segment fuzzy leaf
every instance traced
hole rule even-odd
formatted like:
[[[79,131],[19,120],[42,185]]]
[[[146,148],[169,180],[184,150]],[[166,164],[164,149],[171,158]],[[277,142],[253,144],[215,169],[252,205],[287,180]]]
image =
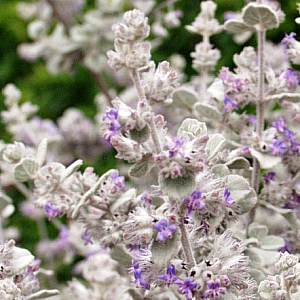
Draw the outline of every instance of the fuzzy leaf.
[[[209,160],[211,159],[220,152],[224,148],[226,144],[226,140],[225,139],[221,134],[214,134],[210,136],[206,146],[206,150],[208,154],[208,158]]]
[[[132,259],[131,257],[125,250],[118,246],[114,246],[111,252],[111,255],[112,259],[116,260],[119,264],[125,268],[128,268],[130,265],[132,261]]]
[[[127,211],[130,204],[136,197],[136,191],[133,187],[132,189],[130,189],[121,195],[118,199],[114,201],[110,207],[110,211],[113,213],[117,212],[115,211],[120,211],[121,209],[125,211]]]
[[[259,163],[261,168],[266,170],[271,169],[281,162],[281,158],[279,157],[274,156],[262,153],[252,148],[250,148],[250,152],[253,157],[257,159]]]
[[[38,146],[37,150],[36,159],[37,162],[39,166],[42,166],[45,161],[47,153],[48,142],[47,139],[43,139]]]
[[[162,269],[168,265],[171,259],[173,259],[177,254],[180,248],[180,235],[178,231],[171,240],[169,240],[164,243],[160,243],[162,242],[155,241],[152,246],[152,260],[154,264],[160,266]]]
[[[18,274],[33,262],[34,258],[34,256],[27,250],[22,248],[16,247],[13,248],[12,257],[12,269],[14,274]]]
[[[207,128],[205,123],[203,122],[199,122],[199,121],[195,119],[188,118],[184,120],[178,130],[177,133],[178,136],[181,137],[185,138],[189,140],[192,140],[197,137],[206,136],[207,134]]]
[[[43,299],[51,297],[58,295],[59,295],[59,291],[57,290],[43,290],[39,291],[27,297],[26,300]]]
[[[257,201],[257,196],[255,192],[246,179],[241,176],[237,175],[228,175],[226,178],[226,184],[231,194],[231,196],[235,202],[234,206],[238,207],[240,213],[245,213],[252,209],[256,203]]]
[[[173,178],[175,179],[169,178],[164,178],[161,174],[159,177],[159,184],[164,194],[168,195],[171,198],[178,200],[180,200],[192,193],[195,188],[196,183],[195,181],[195,177],[192,173],[188,173],[181,177]]]
[[[230,174],[230,172],[227,166],[223,164],[217,164],[213,166],[212,169],[211,169],[214,174],[220,177],[224,177]]]
[[[207,90],[208,94],[213,98],[219,101],[219,102],[223,102],[225,95],[225,87],[223,81],[220,79],[215,79],[213,83],[211,84]]]
[[[263,29],[264,30],[276,28],[279,26],[279,22],[278,18],[276,14],[269,6],[261,4],[253,3],[249,3],[244,9],[242,14],[242,18],[245,24],[249,26],[259,26],[259,29]]]
[[[268,235],[260,240],[261,244],[261,248],[265,250],[277,250],[284,246],[285,244],[285,243],[284,239],[278,236]]]
[[[142,160],[138,162],[137,162],[130,167],[129,172],[128,171],[129,176],[139,178],[145,176],[149,171],[151,166],[150,165],[150,157],[148,156],[144,156]]]
[[[142,129],[140,130],[134,129],[130,131],[130,137],[135,141],[139,143],[143,143],[147,141],[149,139],[150,135],[150,130],[148,125],[147,125]]]
[[[224,27],[228,32],[240,34],[248,31],[252,31],[256,29],[251,26],[247,26],[243,21],[239,20],[229,20],[225,22]]]
[[[38,163],[35,160],[26,158],[16,165],[14,172],[15,179],[20,182],[24,182],[33,179],[37,172],[39,167]]]
[[[83,163],[83,161],[81,160],[77,160],[74,162],[66,168],[63,174],[61,179],[62,181],[69,177],[70,176],[74,173],[80,168]]]
[[[250,168],[250,164],[248,160],[243,157],[237,157],[231,160],[226,163],[226,166],[231,169],[248,169]]]
[[[256,223],[252,223],[249,227],[249,235],[250,237],[254,237],[260,240],[261,239],[268,235],[268,230],[267,226]]]
[[[198,102],[199,100],[199,98],[197,94],[193,89],[185,87],[181,87],[177,89],[176,89],[173,94],[173,101],[176,102],[176,106],[178,107],[187,108],[190,110],[193,108],[194,104]]]
[[[208,104],[198,103],[196,103],[194,107],[195,112],[197,116],[201,118],[205,118],[211,120],[220,121],[222,120],[222,116],[218,110],[213,106]]]

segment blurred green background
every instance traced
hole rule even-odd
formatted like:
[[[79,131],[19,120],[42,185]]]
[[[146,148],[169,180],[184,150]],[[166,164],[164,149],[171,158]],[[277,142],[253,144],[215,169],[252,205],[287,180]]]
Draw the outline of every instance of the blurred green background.
[[[16,5],[19,0],[0,0],[0,91],[8,83],[13,82],[22,90],[24,99],[36,104],[40,107],[39,115],[46,118],[57,119],[67,107],[74,106],[80,108],[90,117],[95,113],[94,97],[97,92],[96,85],[88,71],[78,65],[72,74],[50,75],[41,60],[33,64],[26,63],[19,58],[16,52],[16,48],[20,43],[28,41],[26,30],[26,23],[19,18],[16,13]],[[194,20],[200,9],[200,0],[178,0],[176,6],[184,12],[181,27],[171,31],[170,35],[159,48],[153,52],[153,56],[156,61],[166,59],[175,52],[185,56],[187,63],[186,72],[189,78],[194,72],[191,65],[190,53],[194,50],[196,43],[200,41],[199,37],[186,31],[184,25],[189,24]],[[293,0],[281,0],[282,7],[287,16],[286,20],[278,30],[269,32],[268,37],[275,42],[279,42],[287,32],[298,32],[294,20],[298,14],[296,7],[297,1]],[[236,45],[229,34],[221,33],[213,37],[212,42],[223,52],[216,73],[221,66],[232,66],[232,55],[241,50],[242,46]],[[11,222],[21,230],[21,245],[32,250],[39,239],[35,222],[29,221],[15,213]],[[235,0],[215,0],[219,7],[217,12],[219,21],[223,22],[223,12],[240,10],[243,5],[243,1]],[[111,164],[112,156],[100,158],[100,166],[107,168]],[[10,140],[2,125],[0,121],[0,139]],[[62,279],[69,279],[68,269],[61,268],[60,275]],[[16,199],[20,199],[20,195],[13,191],[9,194]],[[57,232],[48,224],[51,235],[55,236]],[[1,94],[0,99],[0,111],[3,110],[3,98]],[[246,43],[255,46],[254,37]],[[88,1],[88,5],[92,7],[94,1]]]

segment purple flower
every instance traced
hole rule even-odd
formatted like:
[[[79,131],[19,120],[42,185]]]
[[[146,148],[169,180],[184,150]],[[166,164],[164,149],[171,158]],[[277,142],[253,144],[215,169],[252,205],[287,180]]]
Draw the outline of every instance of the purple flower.
[[[225,188],[224,191],[224,195],[223,193],[224,199],[226,206],[230,206],[229,207],[233,205],[235,202],[233,198],[232,199],[231,194],[228,188]]]
[[[167,269],[167,273],[162,275],[158,278],[163,281],[169,286],[171,284],[176,283],[174,282],[178,279],[176,275],[176,270],[174,265],[170,264]]]
[[[299,76],[298,72],[291,69],[287,69],[287,70],[283,72],[279,77],[286,81],[287,85],[289,90],[294,90],[298,87],[299,83]]]
[[[205,206],[205,204],[203,201],[203,196],[202,192],[198,191],[194,191],[190,196],[184,199],[184,203],[186,206],[188,210],[188,215],[190,216],[193,211],[198,210],[203,210]]]
[[[91,233],[86,229],[81,235],[81,239],[84,241],[84,245],[86,246],[90,244],[93,244],[92,237]]]
[[[227,96],[225,96],[224,99],[224,111],[227,112],[231,112],[236,109],[238,108],[238,106],[237,102],[233,99],[232,99]]]
[[[142,270],[141,270],[138,262],[137,261],[133,261],[132,265],[133,271],[133,273],[135,281],[134,281],[136,285],[145,289],[150,289],[150,284],[145,281],[142,276]]]
[[[276,129],[279,133],[284,133],[287,128],[287,126],[285,120],[282,118],[280,118],[278,119],[272,123],[272,127]]]
[[[197,287],[197,283],[195,283],[192,279],[188,278],[184,279],[186,280],[177,279],[175,282],[175,283],[178,287],[178,292],[183,295],[185,295],[186,299],[187,300],[192,300],[193,296],[193,294],[195,291]]]
[[[291,244],[287,241],[286,240],[284,246],[279,249],[278,251],[284,253],[284,252],[291,253],[292,253],[292,248]]]
[[[120,176],[118,172],[115,172],[111,174],[110,178],[111,178],[115,193],[116,192],[123,190],[125,187],[125,180],[124,176]]]
[[[163,219],[154,225],[155,230],[158,232],[156,239],[157,241],[161,242],[165,242],[168,240],[172,239],[172,238],[174,234],[177,230],[177,228],[175,224],[171,224],[165,219]]]
[[[218,298],[226,293],[226,288],[224,287],[222,287],[220,279],[215,279],[217,280],[212,280],[208,281],[207,285],[207,289],[205,291],[203,295],[204,297],[204,299],[220,299]]]
[[[272,142],[271,148],[273,156],[274,155],[285,155],[288,151],[288,146],[285,141],[277,139],[274,139]]]
[[[173,158],[180,150],[182,147],[184,143],[184,140],[180,138],[175,138],[174,141],[171,142],[168,147],[169,149],[168,154],[169,152],[169,158]]]
[[[264,176],[264,180],[265,184],[269,184],[270,182],[275,180],[276,174],[275,172],[269,172]]]
[[[296,41],[295,39],[296,33],[293,32],[289,34],[286,34],[284,39],[283,39],[281,43],[287,48],[291,45],[290,44],[294,43]]]
[[[105,140],[111,143],[112,138],[120,132],[121,126],[118,120],[118,112],[117,110],[113,108],[109,108],[106,112],[103,117],[103,122],[105,126],[106,131],[105,129],[104,136]]]
[[[54,205],[50,202],[49,202],[44,206],[44,210],[46,214],[49,219],[55,218],[62,215],[62,212]]]

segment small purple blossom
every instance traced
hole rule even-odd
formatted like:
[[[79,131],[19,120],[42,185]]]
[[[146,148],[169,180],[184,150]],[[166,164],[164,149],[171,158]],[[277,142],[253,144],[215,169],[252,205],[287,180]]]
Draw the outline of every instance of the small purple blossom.
[[[282,118],[280,118],[278,119],[272,123],[272,127],[276,129],[279,133],[284,133],[287,127],[285,120]]]
[[[284,38],[281,43],[287,48],[293,43],[297,40],[295,40],[296,35],[297,34],[293,32],[289,34],[286,34]]]
[[[62,214],[61,210],[60,210],[54,205],[50,202],[49,202],[44,206],[44,210],[48,218],[51,219],[61,216]]]
[[[233,99],[232,99],[227,96],[225,96],[224,99],[224,111],[228,113],[228,112],[232,112],[234,110],[238,108],[238,106],[237,102]]]
[[[105,125],[105,129],[104,136],[105,140],[111,143],[112,138],[120,132],[121,126],[118,120],[118,112],[117,110],[113,108],[109,108],[106,112],[103,117],[103,122]]]
[[[264,180],[265,184],[270,184],[270,182],[275,180],[276,176],[276,173],[274,172],[269,172],[264,176]]]
[[[125,187],[125,180],[124,176],[120,176],[118,172],[113,172],[115,173],[112,173],[110,177],[112,181],[114,188],[115,192],[117,192],[123,190]]]
[[[193,299],[193,295],[195,291],[197,288],[197,283],[192,280],[194,279],[188,278],[187,278],[183,280],[179,279],[176,280],[175,283],[178,287],[178,292],[186,297],[186,300],[191,300]]]
[[[284,246],[279,249],[278,251],[283,253],[287,252],[288,253],[292,253],[292,248],[291,244],[287,241],[286,240]]]
[[[226,293],[226,287],[223,287],[221,284],[221,280],[219,279],[215,279],[217,280],[212,280],[208,281],[207,286],[207,288],[204,293],[204,299],[220,299],[220,297]]]
[[[184,200],[184,204],[185,204],[188,210],[188,215],[190,216],[193,211],[198,210],[202,210],[205,208],[205,204],[203,201],[203,196],[202,192],[198,191],[194,191],[190,196],[185,198]]]
[[[225,188],[224,191],[223,198],[224,196],[224,201],[227,207],[228,205],[229,207],[233,205],[235,202],[231,195],[231,194],[228,188]]]
[[[166,219],[162,219],[154,225],[155,230],[158,232],[156,239],[157,241],[161,242],[165,242],[168,240],[172,239],[173,236],[177,230],[177,228],[175,224],[173,224],[169,223]]]
[[[287,69],[287,70],[283,72],[280,76],[282,79],[286,81],[287,86],[289,90],[294,90],[298,87],[299,83],[299,79],[300,79],[298,72],[291,69]]]
[[[169,158],[172,158],[177,155],[176,154],[180,152],[181,149],[184,144],[184,140],[180,138],[175,138],[174,141],[171,142],[168,147],[169,148],[168,155],[169,153]]]
[[[146,282],[143,278],[142,274],[142,270],[141,270],[138,262],[137,261],[133,261],[132,265],[134,278],[135,280],[134,279],[135,284],[139,287],[141,287],[145,289],[150,289],[150,284]]]
[[[93,244],[92,237],[92,236],[89,230],[86,229],[81,235],[81,239],[84,241],[84,245],[86,246],[92,244]]]
[[[176,276],[176,270],[174,265],[170,264],[167,269],[166,273],[160,276],[159,278],[160,280],[165,282],[168,286],[174,283],[178,278]]]

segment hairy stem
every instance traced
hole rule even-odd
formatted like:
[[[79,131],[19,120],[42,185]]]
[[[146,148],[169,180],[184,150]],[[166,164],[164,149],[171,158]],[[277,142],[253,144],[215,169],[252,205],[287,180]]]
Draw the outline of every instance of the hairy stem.
[[[264,127],[264,122],[265,118],[264,113],[264,105],[265,83],[265,77],[264,73],[265,65],[264,52],[265,40],[266,36],[265,31],[258,31],[257,35],[258,45],[258,95],[256,105],[256,115],[257,119],[256,124],[256,130],[257,136],[259,140],[261,139]],[[254,157],[253,163],[253,167],[251,184],[254,189],[258,193],[259,189],[260,177],[260,166],[258,161]],[[250,211],[250,222],[252,222],[254,218],[257,205]]]
[[[187,231],[185,226],[183,222],[180,222],[179,226],[181,233],[181,241],[183,249],[184,254],[189,267],[192,267],[196,265],[196,261],[194,255],[193,256],[193,251],[189,240]]]
[[[100,74],[99,73],[95,73],[91,71],[92,74],[99,89],[104,95],[108,102],[111,107],[112,105],[112,101],[113,99],[110,94],[106,83],[102,78]]]
[[[132,70],[131,73],[132,80],[136,88],[139,98],[139,100],[143,102],[148,104],[150,108],[150,105],[147,98],[146,97],[145,92],[141,84],[140,76],[138,71],[136,70]],[[155,147],[155,151],[156,153],[160,153],[162,149],[160,143],[154,118],[153,112],[151,112],[151,116],[148,124],[150,128],[151,136]]]

